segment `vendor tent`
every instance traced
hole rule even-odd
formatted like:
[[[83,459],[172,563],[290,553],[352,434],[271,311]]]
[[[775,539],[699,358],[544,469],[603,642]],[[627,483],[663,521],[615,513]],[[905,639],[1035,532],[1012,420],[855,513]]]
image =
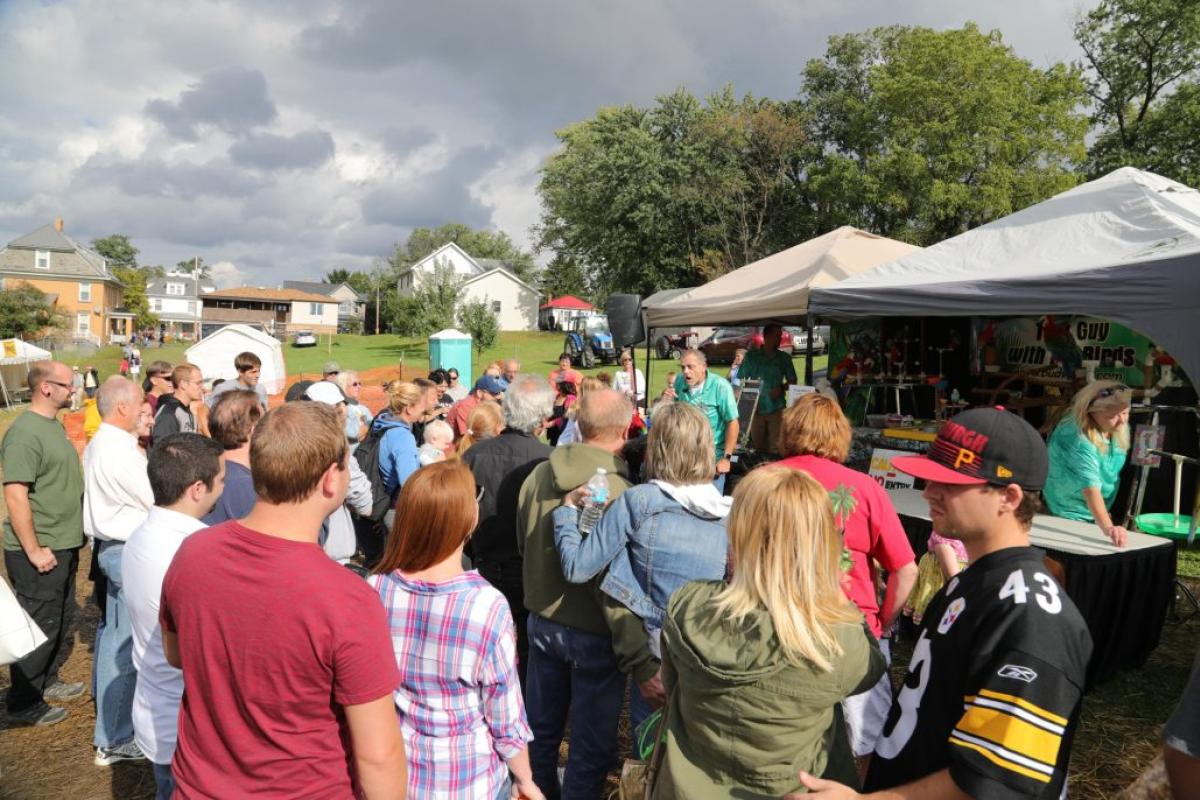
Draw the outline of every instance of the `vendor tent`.
[[[642,302],[647,327],[654,328],[675,325],[721,325],[763,320],[786,322],[805,322],[810,288],[834,285],[839,281],[918,250],[915,246],[845,226],[737,269],[701,286],[674,294],[660,292]]]
[[[54,356],[50,352],[24,341],[17,339],[0,339],[0,397],[7,405],[11,405],[15,397],[23,394],[26,390],[25,383],[31,364],[37,361],[50,359]]]
[[[278,340],[260,330],[241,324],[229,324],[209,335],[185,351],[186,360],[200,368],[205,379],[236,379],[238,374],[234,366],[234,357],[242,352],[251,352],[258,356],[262,363],[259,381],[270,395],[278,394],[284,390],[286,374],[281,344]]]
[[[810,307],[817,314],[833,318],[872,316],[1009,316],[1043,314],[1076,314],[1103,317],[1125,325],[1155,341],[1176,359],[1194,382],[1200,379],[1200,192],[1152,173],[1125,167],[1023,210],[831,286],[813,290]]]

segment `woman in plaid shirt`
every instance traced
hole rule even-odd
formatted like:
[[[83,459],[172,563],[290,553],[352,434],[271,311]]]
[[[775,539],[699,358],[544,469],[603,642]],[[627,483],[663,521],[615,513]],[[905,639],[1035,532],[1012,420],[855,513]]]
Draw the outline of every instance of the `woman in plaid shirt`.
[[[463,547],[477,523],[478,511],[473,474],[460,461],[435,463],[411,475],[398,499],[395,521],[384,557],[369,580],[378,591],[388,615],[401,682],[394,695],[408,756],[408,797],[440,800],[510,798],[545,799],[532,780],[527,747],[531,738],[516,672],[516,641],[513,621],[505,597],[474,571],[462,570]]]

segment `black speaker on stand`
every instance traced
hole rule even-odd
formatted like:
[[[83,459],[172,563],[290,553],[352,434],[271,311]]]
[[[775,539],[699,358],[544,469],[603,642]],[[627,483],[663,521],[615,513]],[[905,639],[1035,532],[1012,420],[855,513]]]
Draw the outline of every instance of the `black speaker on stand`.
[[[642,319],[641,306],[641,296],[632,294],[612,294],[608,299],[606,309],[609,325],[617,348],[631,347],[640,343],[645,339],[645,331]]]

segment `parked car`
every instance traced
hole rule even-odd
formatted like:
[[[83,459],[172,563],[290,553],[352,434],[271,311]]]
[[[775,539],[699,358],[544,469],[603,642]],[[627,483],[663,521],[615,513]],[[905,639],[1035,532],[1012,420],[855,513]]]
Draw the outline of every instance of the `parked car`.
[[[293,341],[293,347],[312,347],[317,345],[317,339],[311,330],[302,330],[297,332]]]
[[[793,346],[793,351],[797,356],[806,353],[808,334],[805,329],[798,327],[788,327],[784,330],[792,336]],[[813,326],[813,353],[824,353],[828,345],[829,325]]]
[[[711,336],[700,343],[699,348],[704,353],[709,363],[732,363],[736,350],[743,348],[747,350],[757,349],[762,346],[762,327],[729,327],[716,329]],[[793,337],[786,327],[781,336],[780,350],[789,354],[793,352]]]

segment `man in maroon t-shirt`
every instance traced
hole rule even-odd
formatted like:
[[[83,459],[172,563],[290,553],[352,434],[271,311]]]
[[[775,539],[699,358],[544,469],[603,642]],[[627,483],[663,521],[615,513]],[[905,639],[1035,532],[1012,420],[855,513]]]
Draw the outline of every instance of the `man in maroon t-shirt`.
[[[173,769],[177,798],[247,797],[278,798],[353,798],[356,786],[366,798],[403,798],[406,785],[405,753],[391,694],[400,682],[386,618],[378,597],[356,574],[329,560],[317,543],[322,521],[343,502],[349,479],[347,446],[342,424],[332,407],[301,401],[272,410],[259,421],[251,440],[250,462],[258,501],[248,516],[195,533],[181,546],[164,579],[160,614],[166,658],[186,676]]]

